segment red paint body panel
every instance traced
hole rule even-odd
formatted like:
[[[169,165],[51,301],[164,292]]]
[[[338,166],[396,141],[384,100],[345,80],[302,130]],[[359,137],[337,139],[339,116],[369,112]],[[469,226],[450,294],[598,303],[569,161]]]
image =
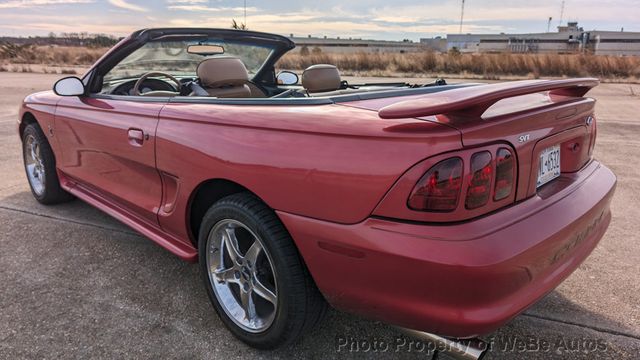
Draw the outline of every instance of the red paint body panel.
[[[57,166],[67,176],[92,187],[145,221],[157,225],[157,214],[160,204],[162,191],[160,176],[156,168],[155,157],[155,133],[158,122],[158,116],[164,103],[142,103],[131,101],[68,97],[61,100],[58,104],[55,122],[55,138],[59,145],[61,151],[57,153]],[[129,138],[128,133],[131,128],[141,130],[148,138],[139,143]]]
[[[305,106],[290,107],[283,111],[275,111],[273,106],[240,106],[205,104],[168,104],[162,111],[157,133],[157,165],[159,170],[179,177],[180,188],[174,213],[160,215],[160,224],[169,232],[181,237],[187,237],[187,214],[190,198],[196,187],[208,179],[225,179],[233,181],[259,195],[271,208],[310,217],[341,223],[357,223],[368,217],[391,186],[405,170],[429,155],[461,147],[459,133],[445,126],[413,119],[395,120],[382,120],[374,113],[337,105]],[[420,131],[407,133],[397,128],[414,124]]]
[[[491,215],[469,222],[453,225],[433,225],[404,223],[372,218],[358,224],[344,225],[306,218],[282,212],[278,213],[295,240],[318,286],[331,304],[341,309],[401,326],[454,337],[469,337],[489,333],[515,316],[558,285],[588,256],[603,235],[610,221],[609,205],[615,188],[616,177],[605,167],[594,161],[578,173],[565,176],[558,184],[571,184],[566,187],[547,188],[545,193]]]
[[[44,91],[29,95],[24,99],[21,105],[17,124],[19,132],[20,128],[23,123],[24,115],[27,113],[31,114],[36,120],[47,136],[49,136],[49,129],[54,127],[55,112],[57,103],[61,98],[57,96],[51,91]],[[59,150],[56,142],[50,140],[50,145],[56,154]]]

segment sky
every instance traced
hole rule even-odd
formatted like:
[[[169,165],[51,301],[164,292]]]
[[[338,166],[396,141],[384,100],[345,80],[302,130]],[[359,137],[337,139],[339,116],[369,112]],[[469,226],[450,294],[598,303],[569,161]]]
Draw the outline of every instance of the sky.
[[[286,35],[342,37],[394,40],[409,39],[413,40],[459,32],[461,0],[373,0],[369,1],[347,0],[308,0],[268,1],[246,0],[246,21],[249,29]],[[137,29],[151,27],[230,27],[231,19],[244,22],[244,0],[157,0],[153,1],[131,0],[0,0],[0,35],[11,36],[46,35],[50,33],[75,32],[101,33],[123,36]],[[546,32],[548,17],[552,17],[552,30],[559,24],[562,0],[466,0],[463,33],[511,33]],[[563,21],[575,21],[588,30],[640,31],[640,0],[566,0]]]

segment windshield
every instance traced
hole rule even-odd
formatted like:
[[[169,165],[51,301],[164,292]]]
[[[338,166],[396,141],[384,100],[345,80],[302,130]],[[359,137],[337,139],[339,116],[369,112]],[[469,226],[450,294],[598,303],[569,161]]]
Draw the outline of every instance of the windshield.
[[[195,77],[198,64],[205,59],[218,56],[223,56],[222,54],[210,55],[204,55],[188,53],[187,48],[191,45],[212,45],[221,46],[224,50],[224,56],[235,56],[243,61],[250,75],[254,75],[258,71],[273,52],[273,48],[269,47],[243,43],[233,43],[211,39],[204,40],[201,38],[196,40],[172,41],[155,41],[147,43],[129,55],[107,73],[103,79],[107,82],[120,79],[139,77],[145,73],[152,71],[159,71],[180,77],[185,76]]]

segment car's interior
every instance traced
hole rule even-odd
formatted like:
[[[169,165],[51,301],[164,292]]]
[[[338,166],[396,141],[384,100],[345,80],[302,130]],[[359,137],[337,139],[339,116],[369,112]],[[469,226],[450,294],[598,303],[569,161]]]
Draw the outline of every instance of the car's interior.
[[[99,93],[103,95],[158,97],[202,97],[226,99],[273,98],[273,99],[326,97],[367,92],[403,89],[447,84],[442,80],[424,85],[401,83],[351,84],[341,78],[340,71],[336,66],[328,64],[316,64],[308,67],[298,76],[295,72],[283,70],[276,75],[275,63],[288,49],[279,49],[268,44],[227,41],[218,39],[188,37],[161,39],[149,41],[125,56],[103,76]]]
[[[158,96],[162,97],[185,96],[191,96],[219,98],[291,98],[332,96],[372,91],[379,91],[396,89],[400,87],[414,87],[416,86],[404,83],[350,84],[341,79],[340,72],[336,66],[328,64],[319,64],[310,66],[302,72],[301,81],[288,84],[279,83],[274,87],[267,88],[252,82],[245,66],[239,58],[228,56],[221,56],[203,60],[197,67],[196,77],[177,77],[170,74],[157,71],[153,71],[141,75],[138,79],[120,82],[116,82],[114,86],[107,86],[103,88],[103,94],[140,96]],[[437,85],[445,84],[442,80]]]

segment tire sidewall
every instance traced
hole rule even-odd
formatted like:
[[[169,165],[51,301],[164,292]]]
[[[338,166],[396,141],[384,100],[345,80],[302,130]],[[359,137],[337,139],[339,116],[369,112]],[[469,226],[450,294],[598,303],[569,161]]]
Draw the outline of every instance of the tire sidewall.
[[[287,284],[291,283],[290,275],[282,262],[283,255],[279,251],[279,247],[273,243],[281,240],[263,227],[259,219],[250,211],[223,200],[212,207],[205,216],[200,229],[198,245],[200,270],[208,295],[217,313],[225,325],[235,336],[257,348],[271,348],[277,346],[286,332],[289,324],[290,301],[289,290]],[[278,304],[273,322],[267,330],[257,333],[248,332],[239,327],[226,313],[216,296],[211,285],[207,265],[206,255],[209,233],[218,222],[226,219],[233,219],[242,223],[252,230],[260,239],[262,244],[268,252],[273,263],[278,299]]]
[[[55,164],[50,164],[50,158],[47,153],[51,151],[49,144],[44,135],[38,126],[34,124],[28,124],[23,132],[22,143],[22,147],[23,165],[30,189],[34,197],[40,202],[45,202],[51,187],[50,184],[51,180],[55,173]],[[29,135],[30,136],[34,137],[40,147],[40,150],[45,172],[45,180],[43,184],[43,190],[42,194],[38,194],[33,188],[33,186],[29,180],[26,160],[26,141]]]

